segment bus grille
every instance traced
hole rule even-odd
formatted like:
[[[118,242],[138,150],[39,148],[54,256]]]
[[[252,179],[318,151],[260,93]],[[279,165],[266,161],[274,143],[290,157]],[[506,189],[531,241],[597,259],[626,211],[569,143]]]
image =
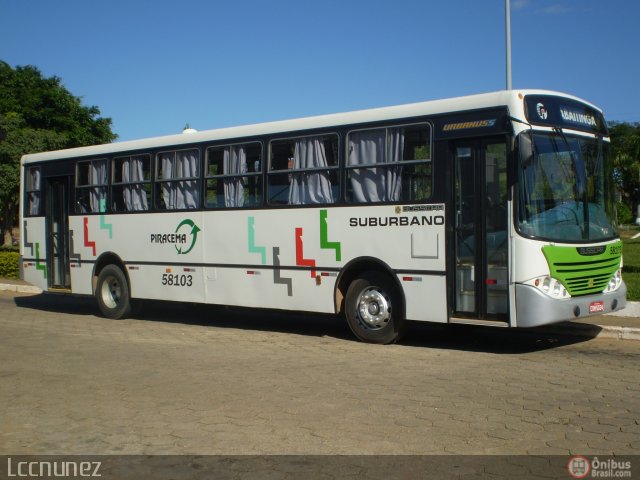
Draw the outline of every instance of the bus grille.
[[[575,247],[546,246],[542,248],[550,268],[551,276],[559,280],[567,290],[570,295],[575,296],[599,293],[605,290],[609,281],[619,268],[621,261],[621,250],[618,243],[608,246],[601,255],[581,255]]]

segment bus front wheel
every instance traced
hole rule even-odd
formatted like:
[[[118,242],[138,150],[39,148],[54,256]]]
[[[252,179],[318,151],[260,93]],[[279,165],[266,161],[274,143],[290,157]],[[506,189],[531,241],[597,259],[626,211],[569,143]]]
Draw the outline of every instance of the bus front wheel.
[[[347,290],[345,301],[345,316],[350,328],[357,338],[367,343],[387,344],[394,343],[400,338],[403,328],[403,317],[401,299],[396,286],[388,276],[377,272],[366,272],[353,280]]]
[[[126,318],[131,312],[131,303],[127,279],[121,269],[114,265],[108,265],[103,268],[99,274],[95,293],[99,308],[104,317],[115,319],[119,319]]]

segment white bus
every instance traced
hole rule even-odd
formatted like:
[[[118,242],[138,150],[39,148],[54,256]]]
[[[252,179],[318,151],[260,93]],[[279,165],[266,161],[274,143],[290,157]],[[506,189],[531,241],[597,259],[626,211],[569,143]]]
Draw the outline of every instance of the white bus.
[[[387,344],[398,339],[408,321],[530,327],[621,309],[626,305],[626,287],[621,277],[622,245],[617,233],[608,132],[601,110],[577,98],[545,90],[506,91],[428,102],[26,155],[22,158],[21,277],[45,291],[94,296],[104,316],[117,319],[130,315],[134,301],[150,299],[337,314],[344,316],[357,339]]]

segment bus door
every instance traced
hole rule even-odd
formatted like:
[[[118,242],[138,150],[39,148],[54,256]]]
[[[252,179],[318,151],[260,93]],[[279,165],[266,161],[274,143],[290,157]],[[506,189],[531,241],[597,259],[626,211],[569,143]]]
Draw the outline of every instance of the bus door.
[[[450,280],[453,284],[450,297],[451,322],[507,324],[508,318],[508,238],[508,217],[507,146],[504,136],[493,139],[458,141],[451,143],[454,165],[453,184],[454,227],[449,244],[454,246],[450,258]]]
[[[58,289],[71,289],[69,258],[69,227],[68,223],[69,207],[70,177],[54,177],[46,179],[46,195],[45,210],[48,240],[47,245],[47,251],[49,278],[49,288]]]

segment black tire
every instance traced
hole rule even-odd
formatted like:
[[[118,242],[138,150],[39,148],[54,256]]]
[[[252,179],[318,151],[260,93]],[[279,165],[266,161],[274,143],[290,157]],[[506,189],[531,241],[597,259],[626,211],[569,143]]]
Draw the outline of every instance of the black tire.
[[[390,277],[379,272],[372,271],[364,273],[352,281],[347,291],[344,306],[346,319],[351,330],[358,339],[367,343],[388,344],[396,342],[401,336],[404,330],[404,317],[402,305],[402,300],[397,287]]]
[[[99,274],[95,294],[99,308],[103,316],[112,319],[122,319],[128,317],[132,309],[128,283],[126,277],[120,268],[114,265],[106,265]]]

